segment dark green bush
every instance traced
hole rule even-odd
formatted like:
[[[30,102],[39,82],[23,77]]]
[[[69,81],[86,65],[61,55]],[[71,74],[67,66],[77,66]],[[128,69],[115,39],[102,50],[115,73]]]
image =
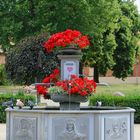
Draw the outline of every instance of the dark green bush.
[[[27,85],[31,84],[35,82],[39,82],[47,75],[51,73],[52,73],[53,70],[59,66],[58,64],[58,60],[55,54],[54,53],[50,53],[48,54],[42,44],[43,44],[44,41],[48,39],[48,35],[39,35],[41,36],[37,36],[29,37],[25,38],[18,43],[7,55],[6,60],[6,69],[8,78],[14,82],[12,83],[19,84],[27,84]]]
[[[98,101],[102,101],[102,106],[108,106],[123,107],[130,107],[136,110],[134,118],[135,123],[140,123],[140,95],[136,94],[131,94],[124,96],[126,97],[119,96],[115,96],[108,94],[97,94],[99,95],[95,95],[90,98],[90,105],[95,106],[97,100]]]
[[[16,99],[22,99],[20,100],[24,103],[25,107],[27,105],[27,101],[30,100],[34,102],[35,102],[35,98],[36,99],[34,95],[31,95],[25,94],[21,92],[20,92],[16,94],[9,93],[5,94],[0,94],[0,123],[5,123],[6,121],[6,112],[5,111],[6,107],[3,107],[2,104],[4,102],[10,101],[12,97],[14,100],[14,107],[16,103]]]

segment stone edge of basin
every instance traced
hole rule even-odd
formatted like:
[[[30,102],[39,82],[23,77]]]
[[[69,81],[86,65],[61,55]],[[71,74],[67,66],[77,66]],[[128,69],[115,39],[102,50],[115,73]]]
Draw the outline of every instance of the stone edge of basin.
[[[56,112],[61,114],[62,113],[70,113],[68,112],[75,113],[98,113],[102,114],[100,113],[112,113],[123,112],[121,113],[126,112],[135,112],[135,109],[128,107],[103,107],[87,106],[89,107],[85,106],[85,107],[83,106],[79,109],[81,110],[59,110],[59,107],[50,106],[48,107],[37,107],[37,106],[32,110],[31,111],[29,107],[25,107],[21,109],[15,108],[14,109],[10,108],[6,108],[5,111],[8,112],[26,112],[31,113],[29,112],[33,113],[37,112],[48,113],[56,113]]]

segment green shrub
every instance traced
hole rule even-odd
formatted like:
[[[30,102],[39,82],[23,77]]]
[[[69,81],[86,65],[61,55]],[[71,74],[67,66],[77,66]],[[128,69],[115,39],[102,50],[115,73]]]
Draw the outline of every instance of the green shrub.
[[[49,36],[47,35],[38,35],[40,36],[27,37],[23,39],[12,49],[8,52],[6,59],[6,70],[8,78],[15,84],[19,84],[24,85],[26,84],[29,85],[35,82],[40,82],[45,76],[51,74],[54,69],[59,67],[58,62],[58,58],[57,58],[55,53],[46,53],[45,49],[42,44],[43,44],[44,41],[48,39]]]
[[[7,80],[6,71],[5,70],[5,66],[2,64],[0,64],[0,85],[6,85],[8,81]]]
[[[0,123],[5,123],[6,121],[6,112],[5,111],[6,107],[3,107],[2,104],[3,102],[7,102],[7,101],[11,100],[12,97],[14,100],[14,107],[16,103],[16,99],[22,99],[20,100],[24,103],[25,107],[27,105],[27,101],[30,100],[34,102],[35,102],[35,96],[33,95],[24,94],[23,92],[20,92],[16,94],[9,93],[5,94],[0,94]]]
[[[97,96],[97,94],[93,96],[90,99],[90,104],[91,106],[95,106],[97,100],[98,101],[102,101],[102,106],[106,106],[121,107],[130,107],[136,110],[134,117],[135,124],[136,123],[140,123],[140,95],[136,94],[129,94],[124,97],[120,96],[116,96],[109,94],[98,94]]]

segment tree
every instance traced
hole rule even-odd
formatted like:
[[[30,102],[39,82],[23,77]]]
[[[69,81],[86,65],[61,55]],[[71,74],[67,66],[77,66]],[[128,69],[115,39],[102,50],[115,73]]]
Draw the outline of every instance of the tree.
[[[45,9],[48,9],[47,18],[51,24],[50,28],[55,30],[51,32],[55,32],[62,31],[68,28],[81,30],[80,31],[83,33],[89,35],[91,41],[91,45],[89,49],[83,52],[85,53],[83,62],[85,63],[83,64],[89,64],[90,66],[94,66],[95,72],[96,73],[94,78],[96,82],[98,82],[99,72],[103,74],[105,74],[108,69],[112,68],[112,67],[114,63],[112,55],[117,45],[115,41],[114,31],[117,27],[117,21],[120,14],[120,8],[117,0],[110,1],[102,0],[97,1],[95,0],[79,0],[81,1],[75,0],[59,0],[61,1],[54,0],[53,2],[48,0]]]
[[[113,71],[113,75],[116,77],[124,79],[125,78],[129,75],[132,74],[133,68],[134,62],[135,64],[136,56],[138,51],[138,47],[137,42],[139,38],[138,36],[138,32],[140,29],[140,16],[138,13],[137,9],[134,5],[134,2],[132,1],[124,1],[126,2],[120,1],[121,13],[121,17],[120,17],[118,22],[119,28],[119,30],[115,31],[115,32],[117,47],[114,52],[113,56],[115,63],[115,64],[112,69]]]
[[[0,35],[1,33],[0,39],[0,43],[5,51],[7,51],[20,41],[23,38],[28,36],[39,35],[41,31],[42,31],[44,26],[48,24],[46,21],[45,16],[46,13],[42,13],[45,11],[38,10],[40,9],[38,8],[42,6],[37,4],[39,3],[38,1],[30,0],[5,0],[7,1],[0,0]],[[41,4],[45,3],[45,1],[40,1],[40,5]],[[47,33],[47,26],[46,28],[45,27]],[[44,3],[41,3],[42,2]]]
[[[6,2],[1,0],[2,11],[0,15],[3,19],[0,23],[2,29],[1,43],[7,45],[7,39],[18,41],[25,36],[29,36],[33,34],[38,34],[44,31],[48,31],[52,34],[61,31],[63,31],[68,28],[80,30],[84,34],[88,35],[91,41],[91,45],[90,48],[84,51],[84,58],[83,63],[94,67],[95,71],[94,78],[96,82],[99,82],[99,74],[105,75],[108,69],[112,69],[114,71],[113,73],[116,77],[123,78],[127,76],[131,72],[130,68],[133,63],[128,64],[129,66],[122,70],[117,74],[117,68],[119,64],[118,58],[120,57],[123,59],[124,54],[120,53],[119,57],[118,53],[120,45],[119,37],[122,43],[124,41],[125,46],[135,45],[135,40],[137,40],[136,33],[139,27],[139,16],[133,1],[113,0],[58,0],[54,0],[52,1],[48,0],[32,1],[34,0],[22,1],[13,0],[13,1],[7,0]],[[127,60],[131,55],[131,59],[135,54],[135,50],[130,47],[133,53],[128,53]],[[121,32],[125,26],[129,28],[125,31],[121,33]],[[121,73],[128,70],[125,75]],[[127,8],[123,8],[125,4]],[[129,37],[129,41],[125,38]],[[127,64],[125,60],[123,64]],[[122,36],[122,33],[127,37]]]
[[[7,44],[6,40],[9,38],[13,39],[13,40],[17,41],[26,36],[28,36],[32,34],[37,34],[43,30],[49,30],[51,34],[52,33],[63,31],[68,28],[80,30],[82,33],[87,34],[91,36],[95,36],[95,38],[101,37],[102,39],[102,33],[105,32],[107,26],[110,25],[112,21],[116,20],[116,15],[118,11],[117,0],[110,1],[100,0],[98,2],[95,0],[62,0],[58,1],[58,0],[51,1],[47,0],[35,1],[12,1],[12,2],[8,0],[7,2],[3,1],[1,1],[2,9],[2,18],[4,19],[2,23],[0,23],[5,26],[2,29],[2,34],[5,33],[5,35],[0,39],[4,42],[1,44]],[[94,49],[95,45],[99,47],[97,51],[101,49],[100,42],[97,43],[93,44],[93,46],[90,48]],[[100,58],[96,57],[96,62],[100,63],[98,62],[99,58],[101,60]],[[5,22],[9,25],[4,25],[5,24],[3,22]],[[11,34],[9,35],[10,30]],[[94,37],[93,40],[91,41],[94,41]],[[102,52],[101,55],[99,56],[102,56]],[[4,17],[6,16],[7,18]],[[10,28],[9,26],[10,23]]]
[[[93,16],[95,20],[93,26],[96,28],[93,30],[93,34],[89,34],[91,43],[90,47],[85,53],[84,61],[86,65],[91,65],[89,66],[94,67],[94,80],[97,82],[99,82],[99,74],[101,74],[105,75],[108,69],[111,69],[114,64],[114,61],[112,56],[114,51],[115,50],[117,45],[115,39],[114,31],[118,28],[117,22],[120,15],[120,10],[119,6],[118,1],[115,0],[111,1],[104,1],[106,0],[98,1],[99,2],[92,0],[94,1],[90,1],[91,7],[91,16]],[[98,11],[99,13],[96,12]],[[95,16],[94,14],[95,12]]]
[[[68,28],[75,29],[77,29],[85,33],[86,32],[90,30],[90,23],[88,22],[88,18],[89,6],[88,6],[86,1],[84,0],[59,0],[61,1],[55,0],[52,1],[48,0],[43,0],[37,1],[29,0],[23,1],[25,0],[5,0],[7,1],[0,0],[0,19],[1,17],[0,24],[0,33],[1,35],[0,40],[0,44],[2,44],[3,48],[5,51],[12,47],[12,46],[23,38],[28,36],[37,35],[44,32],[50,32],[51,34],[55,33],[59,31],[63,31]]]
[[[133,1],[119,1],[119,3],[116,2],[118,9],[114,10],[110,10],[113,12],[107,14],[106,13],[107,17],[112,19],[106,26],[103,31],[98,34],[96,33],[92,39],[91,37],[91,47],[86,53],[85,57],[86,61],[85,62],[94,67],[94,78],[96,82],[99,82],[99,74],[101,74],[105,75],[108,69],[110,69],[113,71],[113,75],[116,77],[124,79],[126,77],[132,72],[133,66],[138,48],[137,47],[136,43],[138,39],[138,35],[137,34],[140,28],[140,17],[136,8]],[[116,10],[116,13],[113,17],[113,14]],[[109,15],[112,13],[111,17]],[[114,8],[113,5],[112,8]]]
[[[28,37],[21,40],[17,45],[17,46],[10,51],[7,56],[6,67],[7,72],[8,76],[14,83],[19,84],[31,84],[36,82],[40,82],[45,76],[51,73],[54,69],[59,67],[58,63],[58,59],[57,59],[55,54],[54,53],[48,54],[46,53],[45,49],[42,45],[42,42],[48,38],[48,35],[42,35],[38,36]]]

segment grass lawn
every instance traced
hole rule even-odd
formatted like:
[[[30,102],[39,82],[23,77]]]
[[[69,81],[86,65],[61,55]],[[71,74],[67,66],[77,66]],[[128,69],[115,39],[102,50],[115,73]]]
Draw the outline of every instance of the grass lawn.
[[[0,93],[11,93],[16,92],[23,89],[23,86],[0,86]]]
[[[20,89],[24,86],[0,86],[0,89],[10,89],[8,90],[13,89]]]
[[[140,96],[140,83],[139,85],[133,84],[119,84],[121,85],[115,84],[117,85],[102,86],[97,86],[96,94],[102,94],[106,93],[113,94],[115,92],[121,92],[125,94],[139,94]]]
[[[115,85],[103,86],[97,86],[96,93],[97,94],[107,93],[112,94],[115,92],[121,92],[125,94],[140,94],[140,83],[139,85],[133,84],[123,84],[117,85],[119,84],[113,84]],[[8,92],[9,93],[11,91],[17,91],[23,89],[23,86],[0,86],[0,93],[4,91],[4,92]]]

